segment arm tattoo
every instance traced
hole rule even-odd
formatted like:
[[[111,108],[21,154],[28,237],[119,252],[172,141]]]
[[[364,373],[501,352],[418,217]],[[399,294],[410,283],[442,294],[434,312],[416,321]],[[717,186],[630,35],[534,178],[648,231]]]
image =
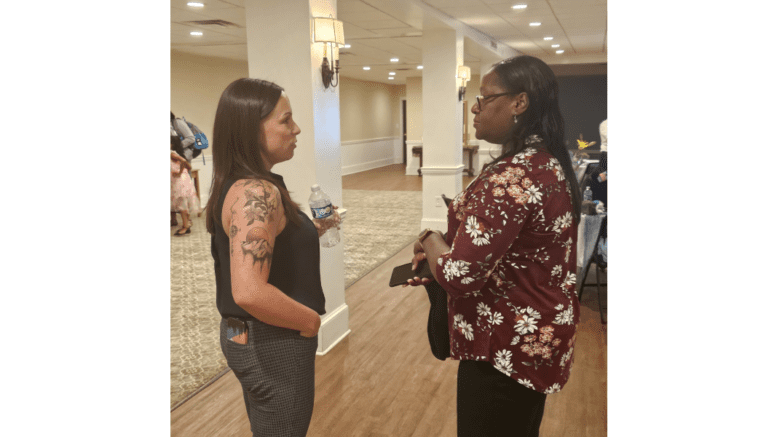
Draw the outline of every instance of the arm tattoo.
[[[239,228],[233,224],[230,227],[229,231],[230,251],[230,255],[234,254],[233,253],[233,242],[234,238],[237,234],[239,232]],[[230,208],[233,223],[234,223],[234,219],[237,212],[235,209],[235,205],[239,202],[236,200]]]
[[[243,208],[244,213],[249,225],[253,224],[254,221],[265,221],[268,215],[272,214],[278,207],[276,198],[274,198],[272,190],[265,184],[261,182],[248,185],[245,190],[246,202]],[[259,187],[262,187],[262,194],[257,193]]]
[[[269,269],[271,266],[273,251],[273,249],[268,240],[269,236],[266,230],[259,227],[250,229],[246,236],[246,240],[241,245],[244,256],[250,254],[253,260],[252,266],[259,262],[261,267],[264,268],[264,263],[267,262]]]

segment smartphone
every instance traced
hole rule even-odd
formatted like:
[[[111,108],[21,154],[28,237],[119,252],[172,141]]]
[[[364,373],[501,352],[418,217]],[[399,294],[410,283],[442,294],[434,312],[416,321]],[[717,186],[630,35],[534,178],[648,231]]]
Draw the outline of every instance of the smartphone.
[[[416,271],[412,271],[412,263],[413,262],[395,267],[392,273],[389,284],[390,287],[406,284],[408,280],[416,277],[434,279],[429,265],[426,260],[421,260]]]
[[[229,317],[227,320],[227,336],[230,341],[241,344],[247,344],[247,340],[248,336],[247,331],[247,326],[245,322],[241,320],[235,318]]]

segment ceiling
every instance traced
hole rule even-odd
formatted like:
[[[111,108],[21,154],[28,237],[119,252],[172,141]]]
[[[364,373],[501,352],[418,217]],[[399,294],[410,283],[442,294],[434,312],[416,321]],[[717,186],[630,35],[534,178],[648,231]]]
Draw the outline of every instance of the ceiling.
[[[540,58],[560,72],[580,72],[584,74],[606,70],[607,54],[607,0],[392,0],[337,0],[337,19],[344,22],[345,42],[352,47],[340,49],[341,76],[390,84],[404,84],[407,77],[421,76],[422,71],[416,68],[422,61],[423,10],[450,17],[522,53]],[[204,56],[247,61],[244,0],[197,0],[205,6],[198,8],[187,6],[188,0],[171,0],[171,50]],[[480,68],[482,47],[465,37],[464,62],[476,75]],[[193,23],[210,20],[223,20],[212,24]],[[527,5],[526,9],[512,9],[515,4]],[[191,36],[190,31],[201,31],[203,36]],[[388,79],[390,70],[396,73],[394,81]],[[533,22],[540,22],[540,26],[529,26]],[[390,62],[390,58],[398,58],[399,62]],[[371,66],[369,71],[364,71],[363,66]],[[560,55],[555,52],[560,49],[565,50]],[[554,49],[551,44],[560,44]]]

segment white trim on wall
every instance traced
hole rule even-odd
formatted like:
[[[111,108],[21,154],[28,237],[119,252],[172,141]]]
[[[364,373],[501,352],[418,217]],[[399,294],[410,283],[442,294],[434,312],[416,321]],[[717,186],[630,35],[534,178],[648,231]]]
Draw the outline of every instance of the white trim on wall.
[[[341,142],[341,155],[342,175],[346,175],[394,164],[397,163],[397,142],[401,150],[401,138],[393,137],[389,137],[344,141]],[[401,154],[399,154],[399,161],[401,164]]]

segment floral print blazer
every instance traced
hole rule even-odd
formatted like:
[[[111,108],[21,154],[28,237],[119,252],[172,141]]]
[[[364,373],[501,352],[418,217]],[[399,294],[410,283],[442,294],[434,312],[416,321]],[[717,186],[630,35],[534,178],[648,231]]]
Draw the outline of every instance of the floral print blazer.
[[[448,305],[451,357],[460,360],[489,361],[497,369],[528,388],[548,394],[558,392],[569,378],[580,311],[575,289],[577,227],[573,225],[571,197],[560,163],[547,150],[530,147],[515,155],[504,158],[481,174],[451,202],[448,213],[448,245],[452,248],[438,259],[437,276],[450,297]]]

